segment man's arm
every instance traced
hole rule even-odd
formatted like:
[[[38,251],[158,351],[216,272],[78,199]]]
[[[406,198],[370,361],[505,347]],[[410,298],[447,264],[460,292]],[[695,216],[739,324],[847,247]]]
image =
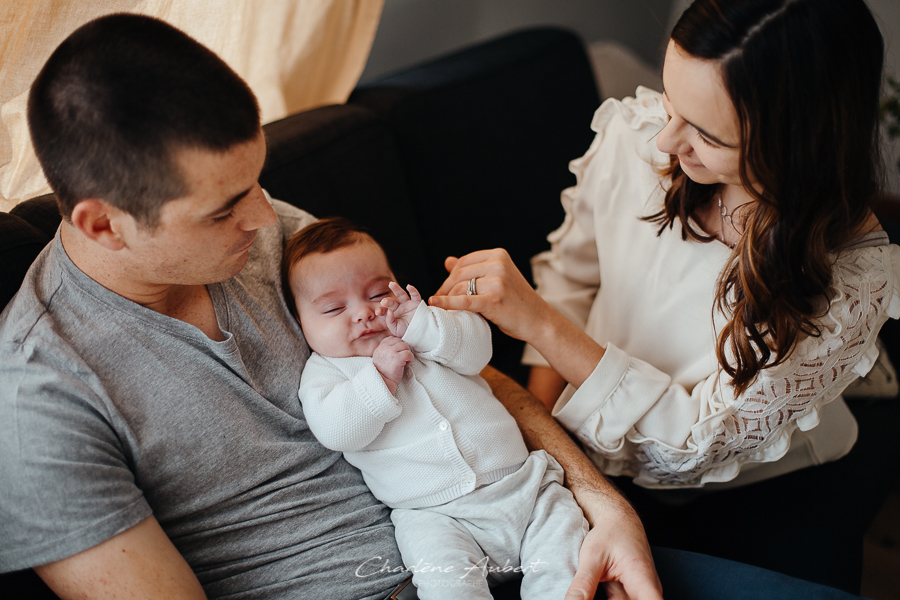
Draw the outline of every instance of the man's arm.
[[[656,574],[645,533],[637,515],[628,503],[603,476],[578,446],[552,417],[542,403],[515,382],[491,367],[487,367],[481,374],[497,397],[516,420],[527,446],[532,450],[544,449],[555,457],[565,470],[566,484],[573,493],[592,528],[585,539],[579,557],[579,568],[566,596],[567,600],[592,599],[599,583],[604,584],[609,599],[662,600],[661,585]]]
[[[64,559],[35,568],[36,572],[62,600],[102,600],[120,598],[140,599],[205,600],[206,596],[194,573],[161,528],[155,518],[151,516],[133,527],[96,546]]]

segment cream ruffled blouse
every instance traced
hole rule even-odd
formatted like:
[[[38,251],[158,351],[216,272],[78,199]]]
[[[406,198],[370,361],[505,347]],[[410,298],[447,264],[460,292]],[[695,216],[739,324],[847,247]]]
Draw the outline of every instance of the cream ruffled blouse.
[[[657,225],[639,220],[658,211],[665,196],[658,169],[668,164],[668,156],[656,150],[655,137],[667,121],[659,93],[638,87],[635,98],[607,101],[597,110],[591,127],[598,133],[586,155],[570,163],[578,183],[561,194],[566,213],[564,224],[549,236],[553,249],[533,258],[534,277],[541,295],[608,350],[588,379],[577,390],[569,386],[554,407],[553,415],[578,438],[605,474],[634,476],[636,483],[649,488],[688,488],[713,484],[740,485],[842,457],[856,441],[856,422],[840,395],[847,385],[870,370],[877,358],[876,335],[885,320],[900,316],[900,247],[889,245],[885,233],[871,234],[835,255],[833,295],[821,321],[822,336],[805,339],[783,365],[763,371],[745,394],[737,397],[715,359],[715,339],[727,319],[714,310],[716,282],[731,252],[724,244],[681,240],[680,226],[657,236]],[[527,348],[524,363],[547,364],[533,348]]]

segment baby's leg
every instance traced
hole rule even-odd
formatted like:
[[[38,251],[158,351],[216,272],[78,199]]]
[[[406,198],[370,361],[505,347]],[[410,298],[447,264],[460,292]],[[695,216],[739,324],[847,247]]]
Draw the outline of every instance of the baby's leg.
[[[396,538],[404,563],[413,575],[413,583],[417,588],[419,600],[435,600],[455,598],[492,599],[482,567],[487,561],[483,553],[466,528],[449,516],[425,508],[416,510],[395,509],[391,516],[395,529]]]
[[[520,558],[523,575],[521,590],[521,600],[532,600],[563,599],[576,571],[578,555],[582,542],[588,530],[588,524],[570,491],[562,486],[563,471],[555,460],[547,454],[548,465],[532,510],[531,518],[522,540]]]

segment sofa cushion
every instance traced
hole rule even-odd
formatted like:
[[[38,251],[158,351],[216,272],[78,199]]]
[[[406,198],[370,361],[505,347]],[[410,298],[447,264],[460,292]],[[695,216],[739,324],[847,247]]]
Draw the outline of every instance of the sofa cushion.
[[[32,262],[51,239],[48,235],[14,214],[0,213],[0,271],[0,309],[6,306],[18,290]]]
[[[366,227],[385,249],[397,277],[401,283],[413,283],[425,294],[435,291],[440,280],[429,271],[423,258],[421,240],[392,135],[384,121],[368,110],[343,104],[306,111],[266,125],[264,129],[269,153],[259,182],[271,195],[308,211],[317,217],[343,216]]]
[[[504,246],[527,276],[530,257],[547,247],[545,236],[563,222],[560,192],[575,182],[567,163],[585,153],[594,135],[589,126],[599,101],[590,65],[578,37],[561,29],[542,28],[515,33],[356,88],[349,104],[367,107],[385,116],[395,134],[413,202],[426,235],[429,268],[440,269],[446,256],[491,247]]]
[[[424,238],[427,266],[431,272],[443,274],[443,258],[486,248],[505,247],[520,270],[530,279],[530,257],[549,247],[545,236],[561,225],[564,216],[559,193],[576,181],[568,169],[568,162],[584,154],[592,141],[591,118],[600,103],[588,58],[578,37],[568,31],[552,28],[539,28],[515,33],[361,86],[350,96],[349,105],[366,107],[384,116],[394,133],[412,200]],[[494,366],[523,381],[527,372],[519,363],[522,345],[494,330]]]
[[[61,217],[54,193],[46,195],[37,197],[30,199],[15,206],[10,210],[10,214],[18,216],[46,234],[48,237],[53,238],[61,221]]]

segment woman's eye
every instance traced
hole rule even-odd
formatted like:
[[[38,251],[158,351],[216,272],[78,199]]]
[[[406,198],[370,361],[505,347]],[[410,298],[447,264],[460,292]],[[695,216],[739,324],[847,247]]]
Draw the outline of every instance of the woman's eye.
[[[703,135],[698,132],[698,136],[703,143],[708,146],[712,148],[719,148],[719,146],[713,143],[706,139]]]

